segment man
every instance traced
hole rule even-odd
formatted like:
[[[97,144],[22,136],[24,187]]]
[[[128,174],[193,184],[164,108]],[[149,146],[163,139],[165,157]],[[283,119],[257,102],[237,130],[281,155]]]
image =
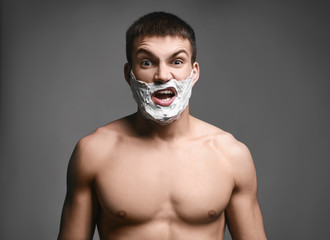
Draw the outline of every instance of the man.
[[[200,69],[196,59],[196,45],[194,32],[190,26],[174,15],[162,12],[155,12],[143,16],[128,29],[126,36],[126,47],[127,61],[124,70],[126,80],[130,86],[138,106],[137,113],[110,123],[79,141],[70,160],[68,171],[67,193],[62,215],[59,239],[91,239],[96,225],[101,240],[157,240],[213,240],[224,239],[225,226],[227,222],[233,239],[266,239],[262,218],[257,199],[257,185],[254,164],[248,149],[231,135],[189,115],[188,101],[191,94],[191,88],[198,81]]]

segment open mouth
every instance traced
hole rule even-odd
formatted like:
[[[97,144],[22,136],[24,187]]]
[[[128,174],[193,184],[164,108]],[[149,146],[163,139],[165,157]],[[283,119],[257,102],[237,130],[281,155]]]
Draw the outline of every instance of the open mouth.
[[[172,104],[176,97],[176,92],[174,88],[168,88],[160,90],[159,90],[153,93],[152,98],[153,102],[158,105],[164,106],[168,106]]]

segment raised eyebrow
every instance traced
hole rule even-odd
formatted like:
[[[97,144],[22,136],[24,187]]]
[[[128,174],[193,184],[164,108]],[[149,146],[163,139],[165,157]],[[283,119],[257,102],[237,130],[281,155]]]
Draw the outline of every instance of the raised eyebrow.
[[[153,57],[155,56],[152,52],[146,49],[142,48],[140,48],[139,50],[138,48],[136,55],[143,54],[143,53],[149,55]],[[178,55],[182,53],[183,53],[189,57],[189,55],[187,51],[183,49],[181,49],[173,53],[170,57],[170,58],[174,58]]]
[[[187,51],[183,49],[181,49],[177,51],[172,54],[170,58],[174,58],[178,55],[182,53],[183,53],[188,56],[186,57],[189,57],[189,55]]]
[[[139,50],[138,48],[136,55],[142,54],[146,54],[151,56],[154,57],[154,54],[150,51],[146,49],[142,48],[140,48]]]

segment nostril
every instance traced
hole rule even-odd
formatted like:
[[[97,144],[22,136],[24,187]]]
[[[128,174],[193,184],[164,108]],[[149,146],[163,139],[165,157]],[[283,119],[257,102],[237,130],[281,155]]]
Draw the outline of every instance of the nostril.
[[[158,79],[154,81],[155,84],[159,84],[157,85],[163,84],[169,81],[171,79],[167,80],[162,79]]]

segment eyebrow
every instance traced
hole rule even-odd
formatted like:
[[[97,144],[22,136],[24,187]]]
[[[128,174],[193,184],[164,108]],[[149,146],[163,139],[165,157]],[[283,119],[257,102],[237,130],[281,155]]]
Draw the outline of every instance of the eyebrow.
[[[143,54],[144,53],[148,55],[154,56],[154,54],[150,51],[148,50],[143,48],[139,48],[137,51],[136,55]]]
[[[183,53],[188,56],[186,57],[190,57],[189,56],[188,52],[184,49],[181,49],[175,52],[171,55],[171,58],[173,58],[182,53]]]
[[[140,48],[139,50],[138,48],[136,55],[142,54],[144,53],[148,55],[150,55],[154,57],[156,56],[150,51],[144,48]],[[178,55],[182,53],[183,53],[189,57],[189,56],[188,52],[184,49],[179,49],[179,50],[173,53],[170,57],[170,58],[174,58]]]

